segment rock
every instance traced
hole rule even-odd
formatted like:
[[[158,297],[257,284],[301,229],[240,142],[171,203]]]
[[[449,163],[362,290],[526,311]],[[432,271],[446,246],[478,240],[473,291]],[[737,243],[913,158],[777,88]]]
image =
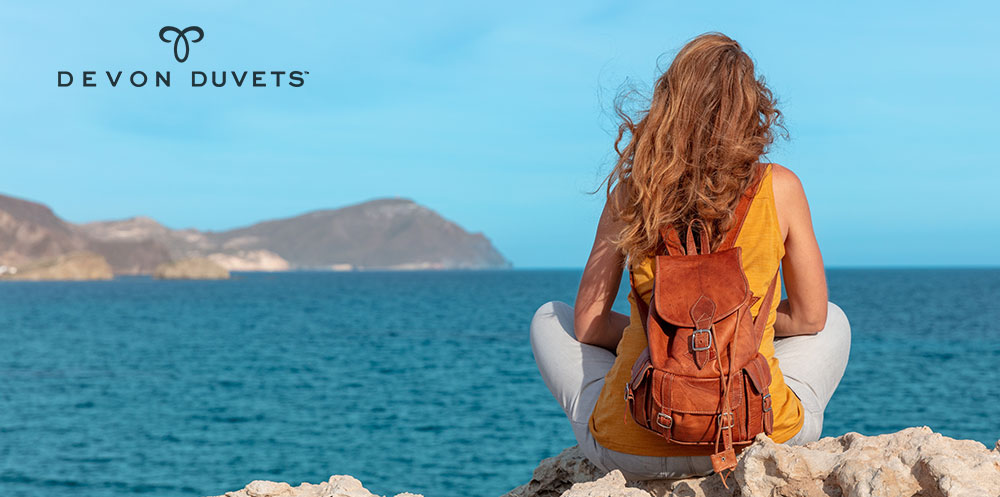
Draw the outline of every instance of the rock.
[[[250,251],[238,251],[234,253],[213,253],[206,256],[212,261],[224,268],[230,271],[286,271],[290,269],[289,262],[275,253],[267,250],[252,250]]]
[[[288,483],[259,480],[253,481],[241,490],[228,492],[219,497],[377,497],[362,486],[361,482],[352,476],[344,475],[333,475],[328,481],[317,484],[303,483],[296,487],[292,487]],[[423,496],[406,492],[398,494],[394,497],[423,497]]]
[[[334,209],[316,210],[292,217],[259,222],[252,225],[219,232],[170,229],[147,217],[140,217],[111,221],[94,222],[75,226],[75,231],[87,239],[118,244],[151,240],[166,248],[173,259],[208,257],[231,271],[282,271],[290,269],[377,270],[472,269],[508,268],[512,266],[482,233],[471,233],[436,212],[409,199],[397,198],[382,198]],[[0,248],[4,239],[3,221],[0,217]],[[97,249],[92,249],[105,255],[114,265],[118,260]],[[0,264],[19,262],[4,259],[0,250]],[[4,205],[4,197],[0,195],[0,216]],[[123,271],[131,267],[123,265]]]
[[[570,488],[573,484],[594,481],[605,474],[588,461],[577,445],[564,450],[558,455],[550,458],[544,459],[534,471],[531,480],[509,492],[503,497],[525,497],[534,496],[543,497],[558,496]]]
[[[613,470],[597,480],[590,482],[576,483],[567,491],[561,494],[561,497],[605,497],[612,495],[627,497],[649,497],[650,493],[641,489],[625,487],[626,483],[625,478],[619,470]]]
[[[55,280],[107,280],[112,279],[113,275],[112,269],[104,257],[92,252],[80,251],[42,260],[17,267],[15,272],[8,272],[0,277],[1,279],[30,281]]]
[[[75,231],[73,225],[61,219],[47,206],[27,200],[0,195],[0,264],[19,268],[36,262],[49,261],[57,257],[75,252],[88,250],[88,241]]]
[[[162,264],[156,267],[152,277],[159,279],[228,279],[230,276],[229,271],[212,261],[206,258],[191,258]]]
[[[577,447],[565,450],[558,456],[544,460],[535,470],[531,481],[509,492],[504,497],[562,496],[567,497],[603,496],[610,497],[626,496],[745,497],[755,496],[788,497],[838,496],[847,497],[887,497],[894,496],[949,497],[1000,496],[1000,441],[996,450],[990,451],[979,442],[948,438],[934,432],[927,427],[914,427],[896,433],[868,437],[853,432],[833,439],[828,437],[801,447],[776,444],[765,436],[759,436],[756,443],[741,453],[737,468],[727,481],[730,488],[724,487],[718,475],[674,481],[647,481],[627,482],[617,470],[604,474],[585,459]]]
[[[280,255],[297,269],[326,269],[335,265],[349,264],[355,269],[398,270],[427,269],[473,269],[508,268],[512,266],[482,233],[471,233],[436,212],[409,199],[401,198],[382,198],[334,209],[317,210],[293,217],[260,222],[250,226],[210,234],[210,238],[221,248],[227,250],[248,250],[265,249]]]
[[[154,240],[110,240],[106,241],[98,240],[91,240],[88,244],[88,249],[100,254],[107,260],[115,274],[128,275],[150,274],[158,265],[172,260],[170,253],[164,245]]]
[[[291,269],[378,270],[475,269],[510,268],[511,264],[482,233],[471,233],[431,209],[405,198],[382,198],[334,209],[317,210],[293,217],[263,221],[252,225],[219,232],[169,228],[148,217],[143,217],[75,224],[63,220],[43,204],[0,194],[0,266],[16,267],[78,251],[96,252],[106,258],[116,274],[150,274],[161,263],[195,257],[209,257],[224,268],[235,271],[283,271]]]
[[[741,454],[737,468],[727,481],[727,489],[718,475],[681,480],[627,481],[620,471],[603,472],[587,461],[578,447],[571,447],[554,457],[543,460],[535,470],[531,480],[502,497],[752,497],[757,496],[780,497],[975,497],[1000,495],[1000,441],[992,452],[979,442],[953,439],[935,433],[926,427],[906,429],[896,433],[867,437],[853,432],[836,438],[827,438],[802,446],[777,445],[765,436],[759,436],[755,443]],[[228,492],[221,497],[376,497],[351,476],[335,475],[326,482],[316,484],[304,483],[295,488],[288,484],[257,480],[238,491]],[[394,497],[422,497],[411,493],[400,493]]]

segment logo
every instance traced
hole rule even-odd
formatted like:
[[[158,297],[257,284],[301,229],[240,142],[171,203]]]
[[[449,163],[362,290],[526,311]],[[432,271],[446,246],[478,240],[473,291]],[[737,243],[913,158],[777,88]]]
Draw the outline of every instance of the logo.
[[[275,70],[258,70],[231,68],[221,64],[213,68],[189,71],[191,88],[211,87],[220,88],[226,87],[247,88],[283,87],[300,88],[304,86],[310,71],[293,68],[274,68]],[[57,86],[63,88],[76,86],[86,88],[109,86],[113,88],[128,86],[135,88],[152,87],[170,88],[173,80],[171,71],[160,68],[134,68],[127,70],[119,68],[109,68],[103,71],[89,70],[78,71],[64,70],[57,71]],[[192,44],[204,40],[204,30],[199,26],[189,26],[183,29],[168,25],[162,27],[158,33],[159,40],[168,44],[173,43],[173,55],[177,63],[183,63],[188,60]],[[181,75],[182,81],[187,79],[185,75]],[[218,64],[210,60],[207,64]]]
[[[166,43],[173,41],[174,56],[178,63],[182,63],[186,61],[189,55],[190,47],[189,41],[187,37],[187,33],[192,32],[198,36],[190,40],[190,43],[196,43],[202,40],[204,36],[204,32],[199,26],[190,26],[182,30],[172,26],[164,26],[159,32],[159,38]],[[176,35],[173,40],[167,38],[167,33],[175,33]],[[181,42],[183,42],[183,50],[181,50]]]

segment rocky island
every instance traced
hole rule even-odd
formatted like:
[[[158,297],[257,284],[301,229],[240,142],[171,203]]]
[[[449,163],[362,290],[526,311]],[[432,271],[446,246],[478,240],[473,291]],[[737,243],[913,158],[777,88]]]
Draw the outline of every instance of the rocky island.
[[[155,269],[153,273],[153,278],[158,279],[227,279],[231,276],[227,269],[207,258],[190,258],[160,264]]]
[[[81,251],[30,262],[20,267],[4,265],[0,279],[27,281],[52,281],[99,280],[110,280],[113,276],[112,268],[103,256],[92,252]]]
[[[114,275],[151,275],[159,266],[189,259],[208,260],[227,271],[475,269],[507,268],[511,265],[482,233],[470,233],[427,207],[405,198],[383,198],[335,209],[318,210],[291,217],[271,220],[225,231],[202,231],[195,229],[171,229],[148,217],[74,224],[60,218],[46,205],[0,194],[0,278],[13,275],[31,264],[50,264],[58,258],[83,251],[102,257]],[[107,276],[96,273],[90,273],[97,279]]]
[[[802,446],[777,445],[763,434],[740,455],[738,466],[725,485],[718,475],[672,481],[627,481],[619,470],[604,473],[590,463],[575,446],[541,462],[530,480],[501,497],[848,497],[1000,497],[1000,441],[992,451],[976,441],[951,439],[934,432],[929,427],[913,427],[891,434],[872,436],[850,433],[834,438],[830,437]],[[221,497],[374,497],[354,477],[339,475],[317,485],[307,483],[294,487],[286,483],[255,481],[238,491],[228,492]],[[403,493],[395,497],[411,497],[415,494]]]

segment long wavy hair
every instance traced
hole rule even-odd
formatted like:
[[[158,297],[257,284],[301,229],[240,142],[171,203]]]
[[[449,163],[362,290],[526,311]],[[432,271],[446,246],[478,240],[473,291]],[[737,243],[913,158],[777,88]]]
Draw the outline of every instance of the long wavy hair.
[[[689,220],[700,219],[693,225],[706,231],[713,251],[717,249],[734,220],[734,211],[740,196],[763,168],[756,166],[773,141],[773,127],[780,128],[788,139],[776,101],[763,79],[756,76],[753,62],[736,41],[720,33],[710,32],[695,37],[678,52],[668,69],[656,81],[648,110],[642,110],[634,120],[622,107],[629,93],[620,94],[615,102],[615,113],[621,120],[614,146],[619,159],[606,179],[608,200],[622,228],[612,241],[633,262],[640,262],[657,249],[660,228],[674,225],[683,238]]]

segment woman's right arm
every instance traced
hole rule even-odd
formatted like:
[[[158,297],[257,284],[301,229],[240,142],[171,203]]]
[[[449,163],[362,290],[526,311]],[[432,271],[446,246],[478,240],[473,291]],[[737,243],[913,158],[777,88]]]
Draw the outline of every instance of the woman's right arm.
[[[772,180],[777,212],[784,239],[785,254],[781,263],[784,287],[787,297],[779,303],[774,328],[776,337],[814,334],[822,330],[826,321],[828,295],[823,261],[813,229],[808,203],[801,183],[796,175],[786,168],[774,163]]]

